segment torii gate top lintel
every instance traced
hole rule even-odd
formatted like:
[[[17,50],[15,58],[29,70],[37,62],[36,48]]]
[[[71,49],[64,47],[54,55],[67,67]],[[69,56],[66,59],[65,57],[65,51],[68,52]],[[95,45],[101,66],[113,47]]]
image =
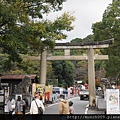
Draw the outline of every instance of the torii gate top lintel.
[[[54,49],[68,49],[75,48],[73,49],[86,48],[92,48],[90,47],[95,48],[105,48],[109,46],[110,43],[111,45],[114,41],[114,38],[110,39],[101,41],[97,41],[87,42],[74,42],[68,43],[70,42],[64,43],[56,43],[56,47],[55,45]]]

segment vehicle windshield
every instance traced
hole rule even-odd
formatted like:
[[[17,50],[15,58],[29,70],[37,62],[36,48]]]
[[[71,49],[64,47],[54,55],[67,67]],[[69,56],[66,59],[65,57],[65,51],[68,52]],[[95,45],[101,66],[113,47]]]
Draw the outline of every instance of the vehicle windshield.
[[[89,90],[80,90],[86,92]]]
[[[55,90],[59,91],[59,88],[53,88],[53,90]]]

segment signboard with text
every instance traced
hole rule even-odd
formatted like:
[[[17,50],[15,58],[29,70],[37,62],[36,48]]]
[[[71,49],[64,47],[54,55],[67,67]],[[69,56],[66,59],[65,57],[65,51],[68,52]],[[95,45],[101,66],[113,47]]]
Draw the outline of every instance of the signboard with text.
[[[106,110],[107,114],[119,114],[119,89],[106,89]]]

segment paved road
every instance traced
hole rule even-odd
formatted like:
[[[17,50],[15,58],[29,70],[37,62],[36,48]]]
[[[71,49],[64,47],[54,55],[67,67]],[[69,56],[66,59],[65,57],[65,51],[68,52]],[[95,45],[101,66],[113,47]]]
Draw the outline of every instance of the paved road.
[[[78,114],[85,114],[86,106],[88,105],[89,101],[87,100],[80,100],[79,97],[75,97],[70,99],[67,101],[72,100],[74,104],[75,105],[73,105],[75,109],[75,113]],[[46,108],[44,115],[45,114],[59,114],[59,110],[58,112],[59,108],[59,101],[58,103],[52,104],[47,107]]]

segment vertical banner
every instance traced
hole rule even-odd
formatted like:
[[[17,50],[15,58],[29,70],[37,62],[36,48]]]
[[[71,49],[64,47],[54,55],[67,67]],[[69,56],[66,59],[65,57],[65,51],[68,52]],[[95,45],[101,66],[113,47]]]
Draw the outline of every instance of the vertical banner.
[[[36,91],[41,93],[42,94],[46,93],[45,92],[45,85],[43,84],[36,84]]]
[[[9,87],[7,86],[5,87],[4,88],[4,112],[8,112],[8,106],[7,106],[9,94]]]
[[[72,89],[68,88],[68,98],[70,98],[70,94],[71,90]]]
[[[119,89],[106,89],[106,106],[107,112],[106,110],[107,114],[119,114]]]
[[[9,93],[9,87],[7,86],[5,87],[4,88],[4,94],[5,100],[8,99]]]
[[[63,94],[63,88],[60,88],[60,94]]]

